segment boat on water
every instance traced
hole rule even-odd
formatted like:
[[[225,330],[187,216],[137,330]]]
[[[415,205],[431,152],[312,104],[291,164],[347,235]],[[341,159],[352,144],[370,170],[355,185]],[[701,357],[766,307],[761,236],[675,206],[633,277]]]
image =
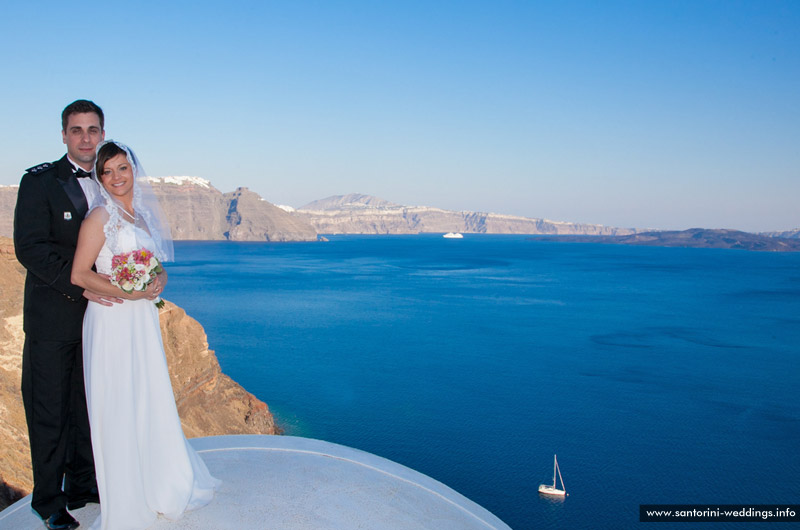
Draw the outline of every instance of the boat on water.
[[[538,490],[540,494],[543,494],[557,496],[567,496],[565,489],[563,478],[560,473],[560,469],[558,465],[556,455],[554,455],[554,468],[553,483],[552,485],[546,484],[540,484]],[[561,480],[561,489],[557,488],[556,475]]]
[[[444,238],[455,238],[453,239],[459,238],[457,239],[463,238],[463,235],[461,233],[449,232],[443,235]]]

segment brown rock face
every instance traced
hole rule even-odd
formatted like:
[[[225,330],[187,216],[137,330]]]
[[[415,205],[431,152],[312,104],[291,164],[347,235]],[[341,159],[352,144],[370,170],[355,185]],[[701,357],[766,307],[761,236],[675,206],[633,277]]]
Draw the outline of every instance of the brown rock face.
[[[228,212],[227,217],[229,230],[225,235],[227,239],[234,241],[283,241],[316,240],[317,234],[313,227],[303,219],[292,215],[264,200],[257,194],[245,188],[239,188],[235,191],[224,195],[228,202]]]
[[[277,429],[267,405],[245,390],[222,372],[214,352],[208,349],[207,337],[201,325],[194,319],[188,316],[182,308],[168,302],[160,312],[160,320],[166,355],[170,370],[170,376],[185,435],[190,437],[230,434],[278,434]]]
[[[204,179],[193,177],[164,177],[150,179],[154,193],[160,202],[171,228],[173,239],[178,240],[284,241],[313,241],[317,239],[317,232],[308,222],[273,205],[245,188],[240,188],[233,192],[223,194]],[[16,202],[18,186],[0,186],[0,236],[13,236],[13,214]]]
[[[16,203],[16,199],[18,190],[18,186],[0,186],[0,236],[7,236],[11,237],[13,230],[13,216]]]
[[[224,233],[228,230],[225,215],[227,203],[221,192],[209,185],[203,185],[203,181],[198,180],[197,184],[189,182],[179,184],[171,182],[153,182],[153,189],[170,224],[173,240],[221,240],[225,239]]]
[[[168,302],[160,314],[161,329],[174,392],[184,431],[187,437],[193,437],[226,434],[277,434],[281,431],[275,426],[273,418],[266,405],[222,373],[214,352],[208,348],[207,337],[201,325],[176,305]],[[29,493],[32,487],[28,433],[20,391],[21,369],[21,355],[24,338],[22,327],[22,308],[25,271],[15,258],[12,240],[0,236],[0,509]]]
[[[12,241],[7,238],[0,238],[0,509],[28,493],[32,488],[27,426],[20,393],[21,373],[21,355],[24,338],[22,330],[22,305],[25,270],[16,260]]]
[[[317,239],[316,231],[309,223],[288,213],[266,201],[257,194],[244,188],[224,194],[202,179],[190,177],[165,177],[150,180],[170,223],[173,239],[182,240],[279,241],[312,241]]]

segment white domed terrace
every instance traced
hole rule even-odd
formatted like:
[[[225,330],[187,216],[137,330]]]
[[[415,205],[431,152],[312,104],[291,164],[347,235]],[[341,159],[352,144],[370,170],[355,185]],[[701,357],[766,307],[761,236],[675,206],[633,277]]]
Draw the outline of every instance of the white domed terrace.
[[[190,441],[202,456],[212,474],[224,482],[211,504],[195,512],[189,512],[177,522],[160,519],[151,529],[176,530],[230,530],[253,529],[312,530],[334,529],[349,530],[359,528],[374,530],[391,529],[471,530],[504,529],[510,528],[488,511],[446,486],[421,473],[375,455],[347,447],[318,440],[287,436],[239,435],[197,438]],[[39,530],[45,527],[31,509],[29,496],[0,512],[0,530]],[[82,523],[80,528],[87,528],[99,513],[99,505],[92,504],[71,513]]]

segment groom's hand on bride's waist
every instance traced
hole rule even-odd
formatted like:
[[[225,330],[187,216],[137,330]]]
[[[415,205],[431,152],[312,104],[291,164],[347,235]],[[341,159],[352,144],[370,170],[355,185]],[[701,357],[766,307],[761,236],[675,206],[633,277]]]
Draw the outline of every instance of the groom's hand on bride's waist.
[[[111,305],[122,303],[122,299],[118,297],[114,297],[106,295],[103,295],[86,290],[84,290],[83,295],[87,300],[106,306],[113,306]]]
[[[102,294],[87,290],[84,290],[83,296],[88,300],[98,303],[105,306],[111,306],[115,304],[123,303],[123,299],[117,296]],[[106,274],[98,273],[97,274],[110,282],[110,276]]]

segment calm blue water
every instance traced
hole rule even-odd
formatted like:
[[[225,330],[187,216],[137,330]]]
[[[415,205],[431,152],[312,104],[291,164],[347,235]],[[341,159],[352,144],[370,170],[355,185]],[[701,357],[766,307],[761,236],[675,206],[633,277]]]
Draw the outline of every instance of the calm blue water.
[[[287,434],[318,438],[366,450],[406,465],[438,479],[495,513],[513,528],[628,528],[653,526],[638,522],[639,504],[712,503],[797,503],[800,498],[800,407],[798,403],[800,338],[800,254],[614,246],[530,241],[520,236],[467,236],[462,240],[445,240],[438,236],[336,236],[326,243],[178,242],[166,295],[203,324],[224,371],[268,404]],[[539,497],[538,484],[552,480],[552,455],[557,452],[569,496],[564,502]],[[660,524],[659,528],[690,528],[692,524]]]

